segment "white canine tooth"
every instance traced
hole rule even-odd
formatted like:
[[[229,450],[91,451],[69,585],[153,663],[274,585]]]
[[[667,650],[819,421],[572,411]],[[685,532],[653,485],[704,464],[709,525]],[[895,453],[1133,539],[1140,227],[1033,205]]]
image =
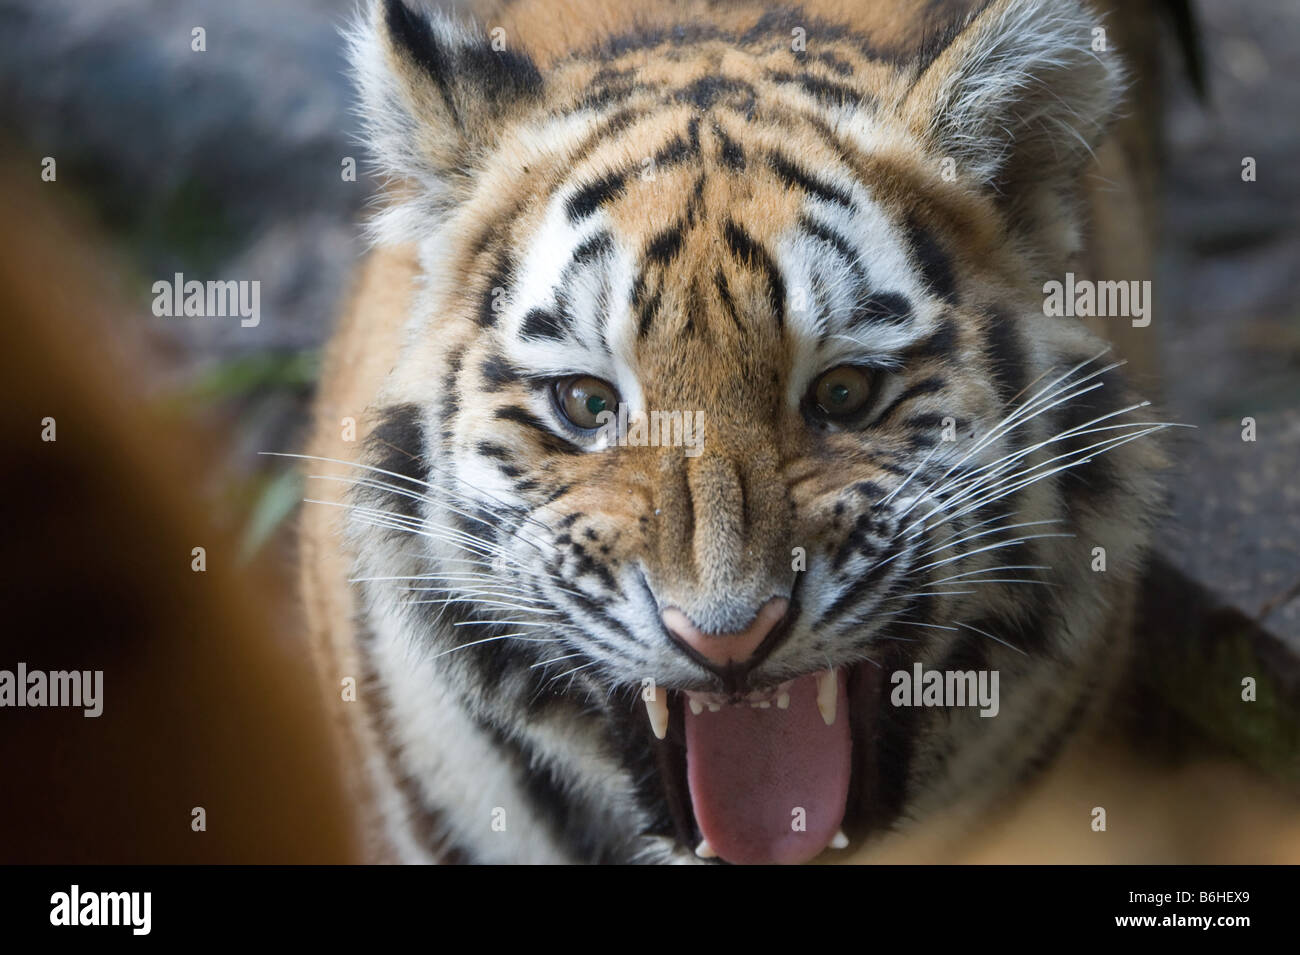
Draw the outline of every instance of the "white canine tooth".
[[[840,850],[847,848],[849,844],[848,838],[841,828],[832,838],[829,844],[829,848]]]
[[[665,739],[669,718],[667,695],[667,691],[656,687],[652,692],[652,699],[645,699],[646,707],[652,729],[658,739]]]
[[[696,855],[701,858],[708,859],[717,858],[717,854],[710,845],[707,840],[702,840],[695,850]]]
[[[790,702],[790,696],[788,692],[784,691],[779,693],[776,703],[779,709],[784,710],[788,709]]]
[[[838,680],[835,670],[825,670],[817,673],[817,705],[826,725],[833,725],[836,718],[838,691]]]
[[[692,694],[688,694],[688,704],[692,713],[695,715],[700,715],[704,710],[705,706],[703,702],[698,699]]]

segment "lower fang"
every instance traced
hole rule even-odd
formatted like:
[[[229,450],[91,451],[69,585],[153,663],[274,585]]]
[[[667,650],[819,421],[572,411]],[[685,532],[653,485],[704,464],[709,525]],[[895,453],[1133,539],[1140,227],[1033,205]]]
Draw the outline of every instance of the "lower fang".
[[[788,709],[790,702],[790,696],[788,692],[781,692],[777,698],[776,704],[779,709],[784,710]]]
[[[836,833],[829,843],[830,848],[838,850],[842,850],[848,847],[850,841],[841,828]]]
[[[703,712],[705,707],[704,703],[695,698],[694,695],[688,695],[688,704],[693,715],[699,715]]]
[[[708,859],[717,858],[717,853],[710,845],[707,840],[702,840],[696,848],[695,853],[699,858]]]
[[[645,703],[652,729],[656,737],[661,740],[665,738],[669,720],[667,697],[667,691],[656,687],[650,690],[650,697],[645,699]]]
[[[835,721],[838,695],[838,679],[835,670],[823,670],[816,675],[817,691],[817,705],[826,725],[833,725]]]

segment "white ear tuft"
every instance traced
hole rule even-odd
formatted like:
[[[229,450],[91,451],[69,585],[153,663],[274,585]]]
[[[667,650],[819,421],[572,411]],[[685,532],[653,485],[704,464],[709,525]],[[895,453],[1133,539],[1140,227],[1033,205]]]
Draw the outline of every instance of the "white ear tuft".
[[[966,174],[1000,192],[1019,183],[1053,180],[1079,172],[1108,127],[1123,96],[1124,70],[1107,42],[1101,17],[1080,0],[993,0],[970,18],[945,48],[922,70],[904,104],[903,113],[941,155],[953,158]]]
[[[371,0],[369,10],[346,33],[349,58],[360,92],[365,135],[378,172],[389,181],[389,204],[370,225],[373,239],[389,243],[415,240],[427,235],[457,197],[458,189],[471,174],[475,153],[490,146],[512,114],[538,99],[542,88],[541,75],[528,55],[495,48],[476,28],[458,23],[441,13],[427,14],[415,11],[403,0]]]

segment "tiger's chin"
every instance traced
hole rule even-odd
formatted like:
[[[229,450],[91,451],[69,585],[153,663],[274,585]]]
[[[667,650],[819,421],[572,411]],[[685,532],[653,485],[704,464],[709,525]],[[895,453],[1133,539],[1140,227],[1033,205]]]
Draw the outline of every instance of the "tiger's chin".
[[[860,836],[873,827],[874,758],[869,744],[883,698],[884,670],[866,661],[852,666],[810,673],[778,685],[735,698],[657,688],[646,701],[666,795],[681,841],[688,842],[698,857],[736,864],[796,864],[810,861],[828,849],[841,850],[850,846],[849,832]]]

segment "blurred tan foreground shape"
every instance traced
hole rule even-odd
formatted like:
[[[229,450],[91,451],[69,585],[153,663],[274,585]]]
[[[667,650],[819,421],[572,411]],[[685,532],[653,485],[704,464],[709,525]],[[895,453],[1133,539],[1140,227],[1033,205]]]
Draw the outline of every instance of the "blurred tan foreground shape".
[[[0,863],[125,863],[340,862],[356,858],[319,691],[296,640],[288,586],[276,567],[236,569],[234,536],[218,526],[204,489],[219,483],[221,435],[161,411],[144,390],[157,371],[141,338],[146,317],[125,308],[84,230],[56,214],[35,195],[46,186],[32,167],[0,170],[0,295],[5,303],[0,361],[1,506],[0,567],[6,622],[0,628],[0,669],[103,670],[103,714],[89,719],[78,709],[0,708]],[[206,547],[206,572],[190,569],[195,546]],[[42,441],[42,420],[55,418],[57,441]],[[206,812],[206,832],[192,830],[195,807]]]

